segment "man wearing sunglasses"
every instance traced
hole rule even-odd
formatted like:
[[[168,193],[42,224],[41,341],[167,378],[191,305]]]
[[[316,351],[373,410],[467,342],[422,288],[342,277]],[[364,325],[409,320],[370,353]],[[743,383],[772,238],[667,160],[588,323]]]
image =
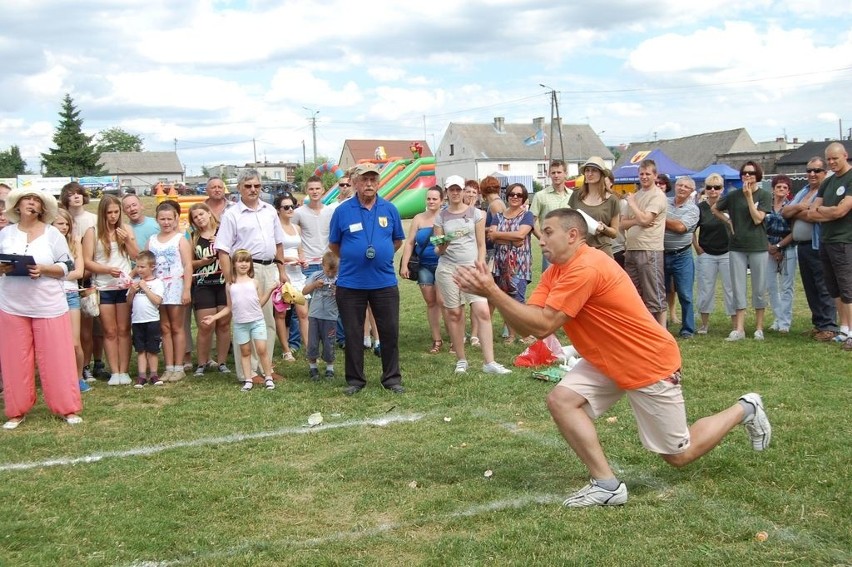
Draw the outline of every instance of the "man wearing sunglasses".
[[[792,237],[797,246],[797,254],[800,274],[808,305],[811,311],[813,328],[809,333],[816,341],[826,342],[832,340],[837,334],[838,328],[836,322],[836,306],[826,287],[822,264],[819,253],[820,243],[820,224],[808,221],[808,210],[814,204],[819,187],[826,177],[826,167],[823,158],[817,156],[810,159],[806,167],[807,177],[807,185],[799,191],[791,202],[782,209],[782,217],[792,221]]]
[[[238,249],[248,250],[252,255],[255,278],[263,291],[288,281],[283,262],[283,244],[285,236],[275,208],[259,199],[262,188],[260,175],[256,169],[246,169],[238,178],[238,188],[241,200],[234,206],[226,208],[222,216],[215,242],[221,269],[227,282],[231,281],[231,254]],[[272,302],[268,301],[263,307],[264,318],[268,337],[277,337],[273,311]],[[237,380],[241,382],[252,380],[252,376],[244,377],[241,366],[237,364]],[[258,369],[259,365],[256,353],[252,346],[251,369]],[[274,341],[270,341],[267,353],[270,360],[274,360]],[[239,352],[239,345],[235,341],[233,346],[235,354]]]
[[[852,334],[849,327],[852,322],[852,167],[848,160],[848,153],[844,145],[838,142],[833,142],[825,149],[825,159],[829,168],[834,174],[822,183],[818,191],[817,197],[809,211],[808,220],[821,223],[820,257],[822,261],[827,289],[830,295],[835,298],[840,320],[840,334],[844,350],[852,352]]]

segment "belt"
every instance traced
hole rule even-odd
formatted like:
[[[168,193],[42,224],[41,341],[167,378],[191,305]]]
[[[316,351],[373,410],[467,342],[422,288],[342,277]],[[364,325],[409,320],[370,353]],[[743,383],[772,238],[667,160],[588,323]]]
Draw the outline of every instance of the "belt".
[[[263,260],[253,259],[252,261],[257,264],[264,265],[270,265],[275,261],[273,260]]]
[[[692,244],[689,244],[679,249],[671,251],[665,251],[664,254],[667,255],[674,255],[679,254],[689,249],[691,245]]]

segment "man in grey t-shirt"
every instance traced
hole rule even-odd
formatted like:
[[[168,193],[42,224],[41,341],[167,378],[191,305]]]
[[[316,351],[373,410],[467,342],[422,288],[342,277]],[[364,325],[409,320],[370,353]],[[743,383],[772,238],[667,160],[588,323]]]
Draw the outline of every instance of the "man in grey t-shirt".
[[[665,221],[664,244],[664,275],[667,294],[671,291],[671,285],[675,288],[681,308],[681,327],[678,335],[683,338],[691,338],[695,332],[693,298],[694,274],[695,270],[692,249],[692,237],[700,216],[699,210],[693,198],[696,183],[690,178],[685,176],[677,178],[675,185],[674,196],[669,199]]]

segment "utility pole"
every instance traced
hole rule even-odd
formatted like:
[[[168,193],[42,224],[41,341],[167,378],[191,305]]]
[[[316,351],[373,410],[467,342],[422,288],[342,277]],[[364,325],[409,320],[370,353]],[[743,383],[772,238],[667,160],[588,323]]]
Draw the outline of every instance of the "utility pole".
[[[562,133],[562,126],[558,103],[557,91],[551,87],[540,83],[540,86],[550,91],[551,105],[550,138],[550,158],[553,159],[553,151],[554,135],[553,128],[554,120],[557,124],[557,128],[560,145],[560,155],[562,160],[565,161],[564,145]]]
[[[303,164],[301,165],[305,166],[306,164],[306,147],[304,139],[302,140],[303,158]]]
[[[177,149],[177,145],[178,141],[177,138],[174,138],[174,150],[176,153]]]
[[[312,135],[313,143],[313,162],[315,166],[317,163],[317,155],[316,132],[316,116],[321,111],[312,109],[305,107],[301,107],[306,110],[312,113],[311,120]]]
[[[256,141],[253,137],[252,143],[253,141],[253,154],[254,158],[253,161],[256,168],[257,166],[257,158],[256,145]]]

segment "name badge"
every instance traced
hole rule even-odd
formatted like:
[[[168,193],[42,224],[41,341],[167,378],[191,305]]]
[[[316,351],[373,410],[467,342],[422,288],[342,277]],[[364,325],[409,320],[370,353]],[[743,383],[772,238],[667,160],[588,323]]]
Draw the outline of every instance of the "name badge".
[[[350,224],[349,227],[350,232],[354,233],[363,230],[363,227],[361,222],[357,222],[357,223]]]
[[[842,196],[845,194],[846,190],[847,189],[843,186],[841,186],[837,189],[836,194],[838,196]]]

